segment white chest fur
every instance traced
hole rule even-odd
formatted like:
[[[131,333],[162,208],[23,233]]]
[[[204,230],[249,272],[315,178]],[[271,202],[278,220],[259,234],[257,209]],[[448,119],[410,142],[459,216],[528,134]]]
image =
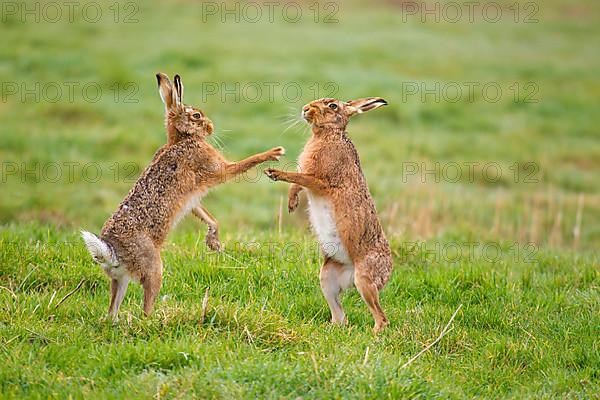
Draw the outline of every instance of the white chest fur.
[[[334,208],[326,198],[314,195],[308,191],[309,213],[310,221],[317,237],[326,256],[330,257],[343,264],[351,266],[352,262],[346,249],[342,242],[337,229],[334,216]]]
[[[200,192],[196,193],[189,197],[184,205],[178,212],[176,216],[173,221],[171,228],[172,229],[180,222],[182,218],[189,214],[192,210],[194,208],[199,205],[206,192]]]

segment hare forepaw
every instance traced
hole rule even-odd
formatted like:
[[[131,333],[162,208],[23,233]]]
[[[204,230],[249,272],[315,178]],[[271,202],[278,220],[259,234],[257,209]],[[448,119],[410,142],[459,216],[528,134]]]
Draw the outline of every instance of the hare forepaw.
[[[279,161],[280,157],[284,155],[285,155],[285,149],[282,147],[277,147],[272,149],[267,152],[267,156],[269,161]]]
[[[378,321],[376,322],[373,328],[374,335],[375,334],[377,334],[381,332],[389,325],[389,321],[386,319],[382,319],[384,320]]]
[[[218,233],[215,231],[209,230],[209,231],[206,236],[205,241],[206,244],[209,249],[213,251],[220,252],[224,249],[218,237]]]
[[[288,204],[288,209],[289,213],[290,213],[294,212],[297,208],[299,203],[299,200],[298,195],[293,196],[289,197]]]
[[[271,168],[269,168],[264,171],[264,172],[271,180],[276,181],[277,181],[281,179],[282,171]]]

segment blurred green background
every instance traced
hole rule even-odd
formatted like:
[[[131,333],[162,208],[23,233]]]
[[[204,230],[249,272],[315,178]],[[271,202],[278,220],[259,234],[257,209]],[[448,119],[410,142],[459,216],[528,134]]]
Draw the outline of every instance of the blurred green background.
[[[172,1],[166,2],[77,2],[69,4],[48,1],[2,2],[0,32],[0,350],[0,398],[478,398],[597,398],[600,385],[599,313],[600,179],[600,54],[600,3],[594,0],[518,2],[511,0],[475,2],[471,13],[465,2],[430,1],[425,4],[399,0],[320,2],[275,2],[271,5],[243,2]],[[251,170],[244,178],[214,189],[203,202],[219,221],[226,253],[209,253],[202,242],[206,228],[190,216],[174,231],[164,249],[165,277],[154,315],[141,319],[141,287],[131,284],[117,325],[103,320],[108,302],[108,282],[85,249],[78,233],[80,227],[97,233],[159,147],[165,143],[164,108],[157,93],[155,73],[181,74],[186,88],[185,102],[202,108],[217,126],[213,142],[232,161],[280,145],[288,149],[285,159]],[[318,285],[319,253],[304,212],[286,214],[286,185],[267,181],[261,170],[270,164],[291,169],[310,133],[305,124],[296,123],[302,105],[323,95],[346,99],[383,96],[390,105],[352,120],[348,126],[393,251],[395,271],[381,298],[392,325],[377,338],[371,333],[372,319],[356,290],[343,297],[350,325],[341,329],[329,325],[329,312]],[[406,369],[399,367],[433,341],[460,306],[449,334]],[[492,243],[491,254],[467,254],[465,245]],[[206,289],[210,294],[207,310],[201,304]],[[464,6],[457,20],[456,4]]]
[[[373,95],[386,98],[391,106],[353,120],[348,129],[359,151],[366,175],[387,232],[393,236],[424,239],[456,235],[588,250],[600,245],[600,131],[597,39],[599,3],[592,1],[526,3],[496,2],[494,8],[475,7],[453,24],[454,10],[444,2],[437,2],[438,12],[414,11],[414,3],[389,0],[380,2],[293,3],[294,7],[260,5],[261,16],[243,3],[175,1],[165,5],[150,3],[81,4],[70,13],[65,5],[57,22],[51,2],[26,4],[40,15],[23,14],[23,7],[3,9],[0,67],[3,95],[0,105],[0,159],[3,164],[0,201],[0,221],[5,224],[40,223],[67,229],[82,227],[97,231],[131,187],[134,178],[165,141],[162,105],[156,90],[154,73],[182,74],[186,88],[185,102],[201,107],[214,121],[225,155],[233,160],[281,144],[288,150],[284,164],[294,162],[308,136],[308,129],[302,124],[287,129],[303,104],[315,98],[333,95],[343,100]],[[261,229],[274,225],[285,186],[269,183],[255,171],[246,181],[217,188],[204,202],[222,223],[223,234],[244,228]],[[305,226],[304,215],[284,218],[284,229]],[[455,183],[453,163],[458,163],[463,178]],[[498,8],[503,12],[499,22],[492,23]],[[467,163],[474,163],[472,180]],[[187,222],[182,229],[198,229]],[[572,233],[579,225],[580,239]]]

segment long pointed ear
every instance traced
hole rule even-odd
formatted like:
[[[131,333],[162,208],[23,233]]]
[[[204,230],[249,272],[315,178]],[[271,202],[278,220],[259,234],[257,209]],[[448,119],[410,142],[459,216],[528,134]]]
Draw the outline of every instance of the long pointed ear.
[[[373,110],[382,106],[389,105],[385,99],[378,97],[367,97],[369,98],[364,98],[348,101],[345,104],[346,115],[351,116]]]
[[[177,100],[179,104],[183,104],[183,95],[184,89],[182,81],[180,75],[176,74],[174,77],[174,79],[175,91],[177,96]]]
[[[169,79],[167,75],[163,73],[156,74],[160,97],[165,105],[167,111],[174,108],[176,104],[175,103],[175,91],[173,90],[173,86]]]

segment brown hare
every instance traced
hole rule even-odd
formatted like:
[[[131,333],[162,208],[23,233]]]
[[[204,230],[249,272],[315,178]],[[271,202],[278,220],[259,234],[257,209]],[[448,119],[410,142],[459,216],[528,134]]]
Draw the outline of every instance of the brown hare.
[[[344,102],[331,98],[326,98],[311,102],[303,107],[302,116],[311,125],[312,134],[299,158],[298,172],[288,172],[269,168],[264,173],[273,180],[290,183],[288,208],[292,213],[298,205],[298,193],[305,188],[308,197],[310,221],[324,254],[324,263],[320,272],[321,288],[331,311],[333,323],[346,324],[345,315],[340,303],[339,296],[342,291],[355,286],[368,306],[375,320],[374,332],[381,330],[389,323],[379,303],[379,292],[387,282],[393,269],[390,247],[378,219],[375,206],[362,171],[358,154],[345,129],[350,117],[388,104],[383,98],[367,98]]]
[[[168,102],[172,95],[171,84],[167,75],[160,72],[157,77],[159,88],[159,93],[165,105],[165,125],[167,132],[167,145],[171,145],[176,143],[183,139],[188,135],[184,130],[180,131],[174,124],[174,119],[170,118],[171,108]],[[211,250],[218,251],[223,250],[218,235],[218,222],[209,211],[200,204],[192,208],[192,214],[204,222],[209,227],[205,239],[207,245]],[[181,80],[176,75],[176,86],[181,92],[181,98],[183,98],[183,86]],[[158,151],[153,158],[156,158],[163,151]],[[168,148],[164,145],[161,150]],[[165,89],[161,90],[161,83]]]
[[[263,162],[276,161],[285,153],[281,146],[234,163],[227,161],[205,138],[213,133],[213,124],[201,110],[183,104],[183,86],[179,75],[175,76],[173,86],[165,74],[157,74],[159,92],[167,110],[167,129],[169,137],[168,143],[160,148],[116,211],[105,223],[99,236],[85,231],[81,232],[87,247],[96,262],[100,264],[111,280],[111,295],[109,314],[115,320],[130,279],[138,280],[144,288],[144,312],[147,316],[152,312],[154,301],[160,289],[162,280],[162,266],[160,250],[168,234],[181,218],[193,210],[195,214],[210,222],[213,218],[199,206],[199,202],[209,189],[234,177]]]

